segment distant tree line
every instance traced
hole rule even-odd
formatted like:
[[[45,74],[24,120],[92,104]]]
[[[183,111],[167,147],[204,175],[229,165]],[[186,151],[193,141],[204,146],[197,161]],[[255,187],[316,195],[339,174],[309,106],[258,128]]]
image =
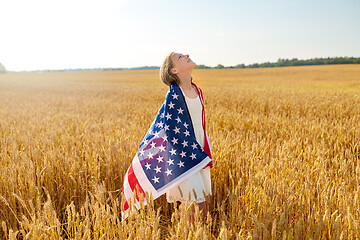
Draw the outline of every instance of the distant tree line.
[[[201,69],[210,69],[237,68],[254,68],[277,67],[294,66],[317,65],[340,64],[360,64],[360,58],[350,57],[336,57],[332,58],[328,57],[329,58],[317,58],[305,60],[300,60],[296,58],[290,59],[283,59],[279,58],[277,62],[272,62],[256,63],[247,65],[243,64],[238,64],[234,66],[225,66],[221,64],[218,64],[218,65],[214,67],[210,67],[205,65],[197,65],[196,68]]]
[[[277,67],[296,66],[317,65],[340,64],[360,64],[360,57],[356,58],[357,57],[335,57],[331,58],[329,57],[327,58],[317,58],[304,60],[300,60],[296,58],[290,59],[285,59],[279,58],[277,62],[272,62],[256,63],[247,65],[243,64],[238,64],[234,66],[226,66],[219,64],[214,67],[207,66],[202,64],[196,65],[195,69],[215,69],[234,68],[238,69],[241,68],[256,68]],[[29,71],[32,72],[60,72],[83,71],[105,71],[128,70],[142,70],[159,69],[159,66],[142,66],[144,67],[120,68],[88,68],[70,69],[48,70],[41,70]],[[6,69],[0,62],[0,73],[4,73],[8,71]]]
[[[72,72],[91,71],[109,71],[128,70],[146,70],[155,69],[159,69],[159,67],[157,66],[144,66],[142,67],[123,68],[85,68],[69,69],[65,69],[47,70],[43,70],[25,71],[22,72]]]

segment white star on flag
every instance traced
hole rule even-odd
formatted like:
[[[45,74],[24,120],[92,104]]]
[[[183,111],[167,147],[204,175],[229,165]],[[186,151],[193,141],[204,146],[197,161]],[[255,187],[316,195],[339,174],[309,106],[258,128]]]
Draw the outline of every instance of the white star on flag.
[[[184,162],[180,161],[177,165],[179,165],[179,168],[184,167]]]
[[[175,127],[173,130],[175,133],[175,134],[180,133],[180,128]]]
[[[194,151],[195,148],[196,150],[197,148],[197,144],[195,142],[191,145]]]
[[[168,105],[170,110],[171,109],[174,108],[175,103],[174,105],[171,101]]]
[[[167,119],[167,120],[171,119],[172,114],[167,113],[167,115],[165,116]]]
[[[176,149],[171,149],[173,150],[169,151],[171,154],[172,155],[176,155]]]
[[[146,165],[145,163],[145,166],[147,170],[152,169],[150,168],[151,164],[147,163]]]
[[[192,160],[196,159],[196,154],[192,153],[190,157],[192,158]]]
[[[175,164],[172,162],[175,161],[169,158],[170,159],[166,162],[170,165],[171,165]]]
[[[168,175],[172,175],[172,170],[167,169],[165,172],[167,175],[168,177]]]
[[[140,156],[143,156],[145,152],[143,149],[138,152],[140,152]]]
[[[174,136],[173,139],[170,141],[174,144],[172,145],[178,144],[178,138],[177,140]]]
[[[162,156],[158,156],[157,161],[158,159],[158,163],[163,162],[163,157]]]
[[[159,177],[158,179],[155,175],[153,179],[151,179],[155,182],[153,183],[159,183]]]
[[[186,156],[186,152],[182,151],[180,154],[182,158]]]
[[[172,94],[173,99],[176,99],[177,101],[179,94],[178,96],[175,92],[174,94]]]
[[[188,130],[187,130],[184,132],[185,136],[190,136],[190,134]]]
[[[157,166],[156,167],[154,170],[156,171],[156,173],[162,172],[161,171],[161,167]]]
[[[161,145],[159,147],[160,152],[164,152],[165,150],[165,146]]]
[[[181,143],[185,149],[186,146],[188,146],[188,141],[185,141],[184,139],[183,143]]]
[[[181,107],[178,109],[177,108],[178,114],[183,114],[183,110],[184,111]]]

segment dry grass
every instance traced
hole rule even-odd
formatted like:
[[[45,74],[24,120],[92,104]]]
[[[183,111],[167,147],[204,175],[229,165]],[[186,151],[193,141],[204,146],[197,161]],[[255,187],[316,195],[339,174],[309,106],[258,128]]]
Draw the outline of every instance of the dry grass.
[[[356,239],[360,237],[360,65],[339,65],[335,66],[321,66],[257,69],[195,70],[193,76],[205,95],[208,132],[211,140],[215,166],[212,170],[213,194],[208,200],[210,211],[205,225],[196,220],[194,226],[189,225],[189,205],[174,206],[166,203],[166,199],[162,197],[142,210],[133,214],[125,224],[120,222],[121,191],[123,176],[142,139],[164,99],[167,89],[158,78],[157,71],[142,71],[4,74],[0,75],[0,161],[2,169],[0,173],[0,221],[2,225],[0,232],[4,239],[166,239]]]

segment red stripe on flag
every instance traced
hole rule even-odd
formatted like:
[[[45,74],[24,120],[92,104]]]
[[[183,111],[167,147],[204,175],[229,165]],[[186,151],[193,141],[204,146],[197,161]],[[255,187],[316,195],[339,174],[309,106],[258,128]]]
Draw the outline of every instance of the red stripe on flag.
[[[129,168],[128,175],[128,180],[130,187],[133,192],[136,192],[136,200],[139,201],[139,197],[137,191],[137,187],[135,186],[138,186],[140,193],[142,193],[144,196],[145,198],[145,193],[138,181],[138,180],[135,174],[133,169],[133,165],[131,164]]]
[[[212,159],[212,156],[211,151],[209,145],[208,138],[206,132],[205,117],[204,102],[202,92],[203,91],[199,88],[193,83],[197,91],[201,101],[202,107],[202,121],[204,133],[204,150],[207,155]],[[210,161],[209,164],[206,165],[206,167],[208,166],[213,167],[213,161]]]
[[[126,186],[125,185],[127,179],[128,173],[127,175],[128,171],[128,169],[125,175],[125,177],[123,181],[123,186],[122,191],[124,198],[125,196],[125,201],[123,207],[123,212],[127,211],[129,209],[129,205],[127,199],[126,200],[125,190]]]
[[[129,209],[129,205],[127,201],[125,201],[123,209],[124,212],[128,210]]]

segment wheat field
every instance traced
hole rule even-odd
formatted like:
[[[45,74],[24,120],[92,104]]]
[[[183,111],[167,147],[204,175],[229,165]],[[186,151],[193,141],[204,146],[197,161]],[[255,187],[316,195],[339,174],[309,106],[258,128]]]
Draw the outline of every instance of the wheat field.
[[[253,69],[193,70],[194,82],[203,89],[207,126],[214,159],[214,167],[211,172],[213,195],[208,197],[209,211],[206,221],[201,221],[197,212],[193,226],[189,222],[189,204],[175,205],[167,203],[165,197],[160,197],[141,210],[132,213],[127,221],[121,223],[121,192],[123,177],[140,143],[164,100],[168,88],[160,82],[157,70],[47,73],[14,73],[0,74],[0,231],[1,239],[360,239],[360,65],[317,66]]]

